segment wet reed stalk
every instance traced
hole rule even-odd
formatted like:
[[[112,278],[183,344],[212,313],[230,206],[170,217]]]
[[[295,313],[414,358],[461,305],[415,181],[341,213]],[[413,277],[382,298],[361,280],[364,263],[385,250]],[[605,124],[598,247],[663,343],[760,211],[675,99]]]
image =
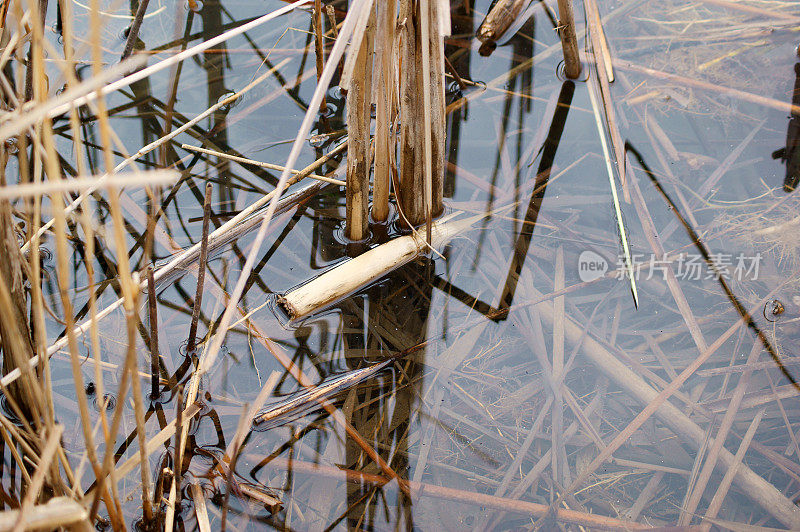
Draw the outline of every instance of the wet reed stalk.
[[[422,81],[420,61],[420,26],[419,13],[413,0],[401,0],[399,20],[403,21],[401,28],[400,65],[400,133],[399,162],[400,167],[398,199],[398,204],[408,224],[412,226],[418,226],[425,222],[424,187],[424,172],[419,171],[423,167],[424,153],[423,146],[424,134],[421,130],[422,102]]]
[[[349,84],[347,96],[348,152],[347,160],[346,213],[346,237],[355,241],[363,240],[369,235],[368,212],[369,186],[371,89],[374,24],[374,12],[370,9],[369,19],[359,48],[350,52],[357,54]]]
[[[151,367],[151,388],[150,397],[155,400],[160,396],[160,359],[158,337],[158,325],[157,304],[154,275],[154,268],[152,264],[147,267],[148,312],[148,319],[150,327],[150,343]]]
[[[394,49],[396,18],[396,0],[385,0],[378,3],[378,22],[380,30],[376,33],[377,71],[375,143],[375,153],[373,187],[372,219],[376,222],[384,222],[388,220],[389,206],[390,176],[394,147],[390,139],[392,118],[391,114],[394,89],[396,82],[394,67]]]
[[[322,7],[321,0],[315,0],[313,18],[314,16],[315,40],[316,66],[317,82],[321,77],[324,66],[324,49],[322,25]],[[320,113],[325,113],[327,110],[327,106],[325,97],[323,97],[320,107]]]
[[[206,183],[203,210],[202,235],[201,240],[200,256],[198,265],[197,284],[187,346],[187,355],[193,355],[196,348],[196,337],[198,324],[202,303],[202,299],[205,276],[206,265],[208,257],[208,241],[211,207],[211,193],[213,188],[211,183]]]
[[[401,35],[400,58],[400,117],[401,129],[399,154],[400,170],[398,201],[404,216],[409,225],[418,226],[439,215],[442,210],[444,159],[444,58],[439,7],[439,2],[430,1],[417,3],[410,0],[402,0],[400,5]]]
[[[173,495],[172,490],[174,490],[174,508],[177,509],[180,507],[181,489],[181,480],[183,464],[183,444],[182,440],[184,427],[183,412],[184,405],[183,396],[183,385],[178,387],[176,395],[176,417],[175,442],[175,459],[173,465],[173,470],[174,480],[172,484],[170,495],[170,501],[173,501]],[[171,528],[167,526],[167,531]]]
[[[570,79],[576,79],[580,76],[581,68],[577,39],[576,35],[572,0],[558,0],[559,16],[559,32],[564,56],[566,77]]]
[[[149,0],[139,0],[139,4],[132,22],[128,29],[127,41],[120,61],[127,59],[132,54],[135,44],[138,39],[139,31],[149,3]]]

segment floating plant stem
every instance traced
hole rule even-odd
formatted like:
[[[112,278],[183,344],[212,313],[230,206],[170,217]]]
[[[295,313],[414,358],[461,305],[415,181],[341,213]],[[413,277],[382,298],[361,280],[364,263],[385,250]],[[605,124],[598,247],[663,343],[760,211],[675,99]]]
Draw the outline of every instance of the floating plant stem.
[[[399,237],[371,249],[357,257],[341,263],[312,280],[292,290],[278,298],[278,304],[287,313],[291,320],[298,320],[328,306],[343,297],[380,278],[399,267],[410,262],[429,248],[423,238],[415,233]],[[442,219],[432,226],[431,248],[440,247],[484,217],[484,214],[458,220]]]

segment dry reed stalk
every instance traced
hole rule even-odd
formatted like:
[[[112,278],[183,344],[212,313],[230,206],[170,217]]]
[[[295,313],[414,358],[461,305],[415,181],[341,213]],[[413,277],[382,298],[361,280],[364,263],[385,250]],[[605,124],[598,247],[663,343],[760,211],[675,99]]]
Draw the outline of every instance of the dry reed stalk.
[[[277,194],[273,191],[264,196],[241,212],[209,235],[209,250],[216,249],[246,233],[261,222],[262,218],[254,213]],[[187,268],[197,260],[201,247],[198,243],[176,254],[169,262],[153,273],[156,283],[177,271]],[[322,187],[323,183],[315,183],[290,195],[283,199],[277,211],[282,212],[292,207],[317,193]],[[74,328],[75,334],[79,336],[96,325],[98,321],[110,315],[122,305],[124,299],[120,298],[97,313],[95,318],[85,321]],[[331,154],[324,156],[305,169],[292,180],[289,185],[300,181],[306,173],[311,171],[330,159]],[[0,379],[0,385],[5,386],[21,377],[21,370],[17,368]],[[47,355],[51,356],[67,344],[67,339],[61,338],[48,347],[46,351]],[[34,366],[39,362],[36,355],[31,361],[29,365]],[[341,151],[347,145],[342,145],[330,153]],[[142,288],[146,288],[146,283],[142,283]]]
[[[388,366],[393,360],[386,361],[364,368],[352,371],[340,377],[333,378],[329,381],[324,381],[311,390],[293,396],[288,399],[270,407],[264,411],[257,412],[260,407],[251,409],[253,423],[257,425],[265,423],[295,411],[301,410],[307,405],[314,402],[320,402],[338,391],[349,388],[362,381],[369,378]]]
[[[572,0],[558,0],[559,22],[559,33],[564,57],[565,67],[564,73],[568,79],[576,79],[580,76],[581,68],[577,38],[575,27],[575,22],[572,4]]]
[[[290,62],[287,58],[237,92],[213,105],[175,130],[161,137],[155,141],[141,148],[134,154],[128,157],[113,168],[113,171],[108,171],[93,182],[95,186],[91,186],[70,203],[64,214],[69,214],[108,179],[140,157],[156,149],[176,136],[187,130],[222,107],[230,104],[276,72],[281,67]],[[52,220],[40,228],[36,235],[41,236],[52,224]],[[29,244],[27,242],[22,248],[23,252]]]
[[[20,509],[14,524],[14,529],[19,530],[21,523],[26,520],[26,515],[33,507],[35,502],[38,498],[51,464],[56,455],[56,450],[60,445],[60,439],[64,429],[63,425],[56,424],[49,433],[45,444],[40,455],[36,471],[20,505]]]
[[[322,9],[321,0],[314,0],[314,9],[313,16],[315,39],[315,53],[316,63],[317,83],[320,80],[324,66],[324,50],[322,26]],[[321,113],[325,113],[327,109],[326,101],[324,96],[319,107]]]
[[[34,421],[40,420],[37,405],[41,404],[37,398],[35,377],[32,373],[30,361],[35,356],[27,317],[27,304],[25,300],[23,259],[19,251],[9,200],[0,200],[0,317],[0,340],[3,352],[3,376],[8,375],[15,369],[22,369],[26,376],[23,380],[8,387],[10,393],[23,408],[31,409]],[[0,166],[3,171],[0,177],[0,186],[5,185],[5,174],[6,154],[4,146],[0,151]]]
[[[184,51],[174,55],[146,68],[137,69],[146,63],[146,58],[134,56],[102,72],[96,72],[91,79],[74,88],[74,92],[66,91],[59,97],[51,100],[41,108],[15,119],[13,122],[0,127],[0,138],[6,138],[21,133],[25,128],[42,120],[44,116],[54,117],[69,111],[71,107],[78,107],[87,104],[115,91],[148,77],[153,74],[201,53],[233,37],[240,35],[289,12],[313,0],[299,0],[295,2],[249,22],[218,35]],[[108,83],[120,74],[133,70],[137,71],[115,82]],[[96,16],[93,24],[100,24]]]
[[[286,167],[282,166],[263,162],[227,154],[226,153],[186,144],[182,144],[181,147],[191,151],[207,154],[245,164],[249,164],[269,169],[280,171],[284,171]],[[295,175],[304,174],[305,176],[315,180],[340,186],[346,186],[346,182],[341,180],[335,179],[329,177],[311,173],[308,173],[304,170],[300,170],[290,169],[291,173]]]
[[[134,186],[144,186],[173,183],[181,175],[173,170],[154,170],[145,172],[134,172],[125,174],[92,176],[88,177],[78,177],[67,180],[59,179],[42,183],[30,183],[0,187],[0,199],[22,198],[50,194],[56,192],[81,191],[116,188]],[[97,183],[102,177],[102,184]]]
[[[601,100],[603,106],[606,126],[609,132],[616,163],[616,167],[625,201],[630,204],[630,198],[626,176],[625,149],[616,121],[616,114],[613,104],[610,86],[613,74],[610,64],[607,64],[603,46],[604,40],[599,14],[595,17],[597,7],[592,0],[586,0],[585,7],[592,53],[596,67],[595,71],[599,83]]]
[[[451,34],[450,11],[450,3],[446,0],[431,0],[430,30],[430,104],[431,122],[432,192],[431,213],[434,218],[440,216],[444,210],[443,198],[444,194],[444,186],[445,164],[447,157],[445,145],[446,141],[446,103],[445,92],[446,88],[444,38]]]
[[[350,239],[356,241],[364,240],[369,234],[368,212],[370,161],[370,134],[373,61],[373,47],[375,27],[375,15],[370,1],[361,8],[370,10],[362,39],[358,48],[350,50],[348,58],[355,56],[347,92],[347,111],[348,141],[346,204],[346,236]]]
[[[782,19],[791,22],[796,23],[800,23],[800,17],[777,10],[770,10],[751,5],[747,3],[739,1],[719,0],[701,0],[703,3],[715,5],[729,9],[736,10],[760,16]]]
[[[412,261],[428,249],[427,245],[416,233],[397,238],[373,248],[353,259],[341,263],[312,280],[288,292],[278,298],[278,304],[289,316],[291,320],[298,320],[308,316],[380,278],[399,267]],[[483,218],[483,214],[455,221],[447,219],[439,221],[433,226],[431,247],[438,248],[471,226],[476,221]]]
[[[9,532],[13,530],[55,530],[64,527],[70,530],[88,532],[94,530],[88,522],[88,515],[85,509],[77,502],[67,497],[56,497],[44,504],[31,507],[20,521],[20,510],[7,510],[0,513],[0,532]]]
[[[197,521],[197,525],[200,532],[211,532],[211,529],[206,506],[205,497],[202,488],[197,481],[191,483],[191,492],[195,507],[195,512]]]
[[[211,195],[213,186],[210,182],[206,184],[203,208],[203,215],[201,241],[200,256],[198,265],[197,284],[193,306],[187,345],[187,354],[194,355],[196,344],[196,339],[197,329],[202,303],[202,299],[208,255],[208,237],[210,221],[211,205]],[[152,282],[148,280],[148,286]]]
[[[424,133],[421,129],[422,125],[420,119],[424,114],[422,107],[422,70],[420,65],[421,51],[421,37],[419,4],[413,0],[400,0],[400,86],[399,90],[400,104],[400,142],[398,160],[400,168],[399,181],[399,190],[395,191],[400,209],[407,223],[414,227],[418,226],[426,221],[424,195],[424,178],[427,173],[419,170],[424,168]]]
[[[377,74],[375,97],[376,110],[375,133],[375,153],[373,183],[372,219],[376,222],[387,222],[389,209],[390,176],[394,144],[391,142],[392,112],[392,101],[396,83],[394,64],[394,50],[396,23],[396,0],[385,0],[378,3],[378,25],[380,29],[376,34]]]
[[[552,467],[556,480],[563,485],[569,485],[569,465],[566,459],[566,443],[563,438],[563,394],[565,390],[563,383],[565,346],[564,331],[563,325],[565,316],[565,296],[559,296],[553,299],[554,317],[552,344],[552,381],[557,384],[553,386],[552,421],[552,444],[553,454]],[[564,259],[563,248],[559,246],[556,255],[554,283],[553,291],[563,290],[565,282]]]
[[[431,244],[432,240],[433,196],[433,171],[431,101],[431,64],[435,61],[431,61],[431,40],[437,34],[431,26],[435,22],[438,28],[438,22],[435,17],[431,15],[431,10],[436,4],[435,0],[428,0],[419,4],[419,36],[422,79],[422,115],[423,133],[422,137],[423,171],[424,212],[426,227],[426,243]]]
[[[174,521],[174,515],[180,504],[179,498],[182,494],[180,488],[183,463],[183,456],[186,438],[188,437],[188,422],[183,420],[183,409],[185,404],[189,404],[188,400],[184,401],[184,388],[182,384],[177,387],[175,396],[176,400],[176,412],[174,436],[173,464],[172,478],[170,484],[166,506],[166,511],[164,517],[164,531],[169,532],[173,531]],[[191,400],[193,404],[196,396],[196,390],[193,398],[191,396],[193,390],[191,382],[189,392]]]
[[[601,53],[605,72],[609,83],[614,82],[615,78],[612,64],[610,51],[605,33],[603,27],[597,4],[594,0],[590,0],[585,3],[587,18],[587,25],[590,25],[590,31],[596,32],[599,48],[599,53]]]
[[[772,98],[739,90],[708,82],[671,73],[661,71],[635,64],[631,62],[619,59],[613,59],[612,63],[617,68],[650,76],[660,80],[673,82],[684,87],[690,87],[719,93],[737,99],[774,109],[791,114],[800,114],[800,106]]]
[[[501,39],[506,32],[517,19],[530,2],[527,0],[498,0],[493,6],[480,25],[476,34],[477,39],[484,43],[497,41]]]
[[[398,202],[405,222],[413,227],[426,223],[442,212],[444,158],[444,60],[442,38],[443,21],[446,17],[437,1],[417,2],[410,0],[401,0],[399,20],[403,21],[400,31],[400,117],[401,129],[399,155],[400,168]]]

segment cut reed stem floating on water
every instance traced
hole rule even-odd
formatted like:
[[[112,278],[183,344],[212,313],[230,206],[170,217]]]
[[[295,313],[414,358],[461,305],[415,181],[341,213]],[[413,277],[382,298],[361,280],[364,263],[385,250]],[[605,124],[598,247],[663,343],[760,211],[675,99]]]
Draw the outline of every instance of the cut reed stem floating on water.
[[[357,257],[341,263],[312,280],[278,297],[278,304],[293,321],[308,316],[367,285],[420,256],[427,250],[429,246],[415,233],[399,237],[371,249]],[[440,220],[432,226],[430,246],[434,248],[440,247],[484,217],[480,215],[453,221],[454,214],[446,219]]]

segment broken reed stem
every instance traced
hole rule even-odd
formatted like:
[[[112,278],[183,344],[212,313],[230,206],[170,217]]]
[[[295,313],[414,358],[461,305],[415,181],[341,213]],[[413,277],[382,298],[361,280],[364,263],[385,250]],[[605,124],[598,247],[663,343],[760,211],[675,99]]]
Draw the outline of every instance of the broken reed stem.
[[[346,203],[346,235],[350,240],[359,241],[364,240],[369,234],[368,214],[370,153],[370,127],[372,80],[372,64],[375,18],[373,7],[368,3],[366,8],[370,9],[369,19],[358,50],[351,50],[350,54],[357,54],[347,92],[347,109],[348,141]]]
[[[292,320],[300,319],[326,307],[338,300],[409,262],[430,248],[416,233],[397,238],[373,248],[355,258],[341,263],[312,280],[278,297],[278,303]],[[442,220],[433,225],[431,246],[435,248],[442,245],[466,229],[483,216],[479,215],[461,220],[451,221]]]
[[[203,210],[203,217],[200,256],[198,264],[197,284],[187,345],[187,355],[193,356],[196,348],[196,337],[198,324],[202,303],[202,299],[206,266],[208,255],[208,238],[210,222],[212,183],[206,183]]]
[[[139,0],[139,4],[133,20],[128,29],[127,41],[123,53],[121,57],[121,61],[126,59],[132,54],[135,44],[138,39],[139,31],[145,14],[150,0]]]
[[[383,0],[378,3],[378,19],[379,29],[376,33],[377,71],[375,135],[375,153],[373,183],[373,201],[371,211],[373,222],[387,222],[389,212],[390,176],[394,146],[390,138],[392,119],[392,102],[396,83],[394,67],[394,49],[396,18],[396,0]]]
[[[559,16],[559,33],[561,41],[565,64],[565,74],[568,79],[576,79],[580,76],[581,68],[572,4],[572,0],[558,0]]]
[[[158,337],[158,328],[157,305],[154,277],[154,267],[152,264],[147,267],[148,313],[148,319],[150,327],[150,343],[151,367],[151,390],[150,397],[155,400],[160,396],[160,359]]]
[[[77,532],[85,532],[94,530],[87,521],[88,513],[78,502],[66,497],[56,497],[43,504],[30,507],[24,516],[20,517],[20,510],[13,509],[0,512],[0,530],[9,531],[14,529],[15,524],[19,524],[19,530],[50,530],[65,529]]]
[[[530,2],[527,0],[498,0],[486,16],[480,26],[475,36],[483,43],[492,42],[500,40],[509,28],[517,19]]]
[[[321,0],[314,0],[314,10],[313,15],[314,19],[315,37],[316,68],[317,80],[318,84],[321,77],[324,66],[324,49],[322,25],[322,9]],[[320,113],[325,113],[327,110],[326,98],[324,96],[320,104]]]

